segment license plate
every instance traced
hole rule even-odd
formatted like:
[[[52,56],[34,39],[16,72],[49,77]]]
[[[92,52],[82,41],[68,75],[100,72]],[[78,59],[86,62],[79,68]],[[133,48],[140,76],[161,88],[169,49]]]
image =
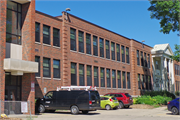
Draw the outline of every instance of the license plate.
[[[118,103],[118,101],[113,102],[116,103]]]

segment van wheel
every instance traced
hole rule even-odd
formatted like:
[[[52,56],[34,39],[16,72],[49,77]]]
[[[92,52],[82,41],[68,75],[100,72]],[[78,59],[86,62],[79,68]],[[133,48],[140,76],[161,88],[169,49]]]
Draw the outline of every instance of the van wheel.
[[[173,115],[178,115],[178,109],[175,107],[174,106],[171,110]]]
[[[119,102],[119,109],[120,109],[124,108],[124,104],[121,102]]]
[[[90,111],[86,110],[83,110],[82,113],[84,114],[86,114]]]
[[[45,108],[41,103],[38,108],[38,112],[40,113],[44,113],[45,112]]]
[[[79,112],[79,110],[77,106],[73,105],[71,108],[71,113],[74,114],[78,114]]]
[[[105,106],[106,110],[110,110],[111,108],[111,106],[109,105],[107,105]]]

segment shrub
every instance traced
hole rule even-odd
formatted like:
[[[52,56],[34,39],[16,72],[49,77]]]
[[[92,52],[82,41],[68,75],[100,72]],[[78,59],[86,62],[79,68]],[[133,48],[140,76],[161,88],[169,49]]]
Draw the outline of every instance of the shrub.
[[[147,96],[148,96],[148,95],[152,97],[160,95],[160,96],[171,97],[173,99],[175,99],[176,98],[174,94],[167,91],[148,91],[143,94]]]
[[[167,102],[172,100],[172,98],[170,97],[160,96],[160,95],[152,97],[151,96],[147,96],[143,95],[143,96],[135,98],[133,98],[133,104],[140,104],[155,105],[155,106],[162,105],[167,105]]]
[[[176,96],[180,96],[180,92],[178,91],[176,91],[175,94]]]

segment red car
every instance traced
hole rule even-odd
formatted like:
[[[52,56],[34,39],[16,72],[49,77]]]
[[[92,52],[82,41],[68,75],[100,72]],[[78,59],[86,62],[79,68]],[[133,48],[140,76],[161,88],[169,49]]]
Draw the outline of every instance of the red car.
[[[108,93],[103,96],[112,96],[116,97],[119,102],[119,108],[121,109],[125,107],[125,108],[129,108],[129,106],[133,104],[133,100],[131,96],[132,95],[130,95],[127,93]]]

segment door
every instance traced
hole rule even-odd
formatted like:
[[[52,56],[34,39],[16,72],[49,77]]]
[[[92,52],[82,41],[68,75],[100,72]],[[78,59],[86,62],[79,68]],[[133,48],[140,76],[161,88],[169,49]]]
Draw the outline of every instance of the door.
[[[44,107],[47,109],[51,110],[55,110],[55,105],[56,107],[55,100],[55,92],[51,91],[47,93],[44,97]]]
[[[13,86],[9,87],[6,87],[5,92],[5,100],[8,101],[16,101],[17,99],[17,95],[16,88]]]

